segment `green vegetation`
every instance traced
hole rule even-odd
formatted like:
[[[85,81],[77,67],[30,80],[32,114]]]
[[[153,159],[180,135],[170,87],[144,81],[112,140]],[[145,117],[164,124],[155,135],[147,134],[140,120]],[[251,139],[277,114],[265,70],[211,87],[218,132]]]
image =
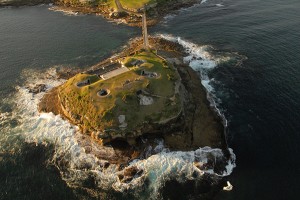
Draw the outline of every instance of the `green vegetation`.
[[[177,116],[181,109],[180,97],[175,92],[175,82],[179,78],[176,72],[172,67],[168,67],[165,61],[158,57],[154,54],[149,52],[143,52],[136,55],[124,59],[124,65],[129,67],[130,71],[124,73],[106,80],[102,80],[95,75],[83,74],[79,74],[70,79],[59,88],[59,94],[62,104],[66,109],[70,117],[78,123],[82,125],[85,130],[90,131],[103,131],[109,129],[113,129],[115,134],[122,135],[128,134],[142,126],[144,122],[160,122]],[[147,92],[143,95],[153,98],[153,104],[149,105],[141,105],[137,93],[140,90]],[[125,115],[127,125],[126,130],[120,130],[118,116],[120,115]],[[159,75],[155,78],[140,76],[143,70],[149,72],[154,72]],[[99,97],[98,92],[102,89],[106,89],[111,92],[105,97]],[[146,62],[138,67],[131,64],[135,60],[143,60]],[[78,87],[77,84],[88,80],[89,78],[91,84]],[[113,133],[108,134],[113,135]]]
[[[79,6],[77,5],[95,6],[100,6],[104,4],[107,4],[111,6],[109,7],[115,7],[115,0],[76,0],[58,0],[56,1],[64,4],[73,5]],[[142,7],[146,4],[150,4],[155,3],[158,1],[163,1],[161,0],[119,0],[120,2],[124,7],[136,9]]]
[[[72,0],[58,0],[56,1],[65,5],[76,6],[85,6],[96,7],[100,7],[103,5],[107,5],[112,8],[116,8],[115,1],[115,0]],[[124,8],[137,9],[142,7],[147,4],[147,5],[154,4],[156,3],[161,5],[169,1],[173,1],[171,0],[119,0],[121,4],[122,4]]]
[[[55,0],[56,3],[62,4],[68,6],[78,6],[95,7],[101,7],[103,5],[110,5],[112,1],[113,0]]]
[[[120,0],[120,2],[124,7],[136,9],[143,7],[146,4],[151,4],[156,3],[156,0]]]

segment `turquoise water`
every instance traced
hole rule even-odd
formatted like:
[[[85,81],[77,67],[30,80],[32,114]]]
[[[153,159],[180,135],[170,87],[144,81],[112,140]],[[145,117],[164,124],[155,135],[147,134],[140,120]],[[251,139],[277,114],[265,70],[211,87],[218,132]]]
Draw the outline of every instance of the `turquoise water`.
[[[150,33],[170,34],[198,45],[211,45],[215,50],[215,54],[236,52],[248,58],[241,65],[237,66],[226,63],[214,68],[208,72],[211,90],[218,107],[228,120],[227,136],[229,145],[237,155],[236,167],[231,175],[224,179],[231,182],[234,188],[231,192],[220,191],[215,199],[298,199],[300,188],[299,180],[300,176],[299,146],[300,138],[300,80],[300,35],[300,2],[296,0],[281,1],[277,0],[253,1],[239,0],[211,0],[188,9],[181,10],[154,27],[150,28]],[[34,70],[44,74],[47,69],[57,66],[63,66],[84,68],[101,60],[117,50],[131,38],[139,35],[141,30],[107,22],[99,16],[66,16],[58,12],[52,12],[43,7],[1,8],[0,13],[0,77],[2,81],[0,85],[0,95],[2,99],[0,108],[1,112],[10,112],[15,110],[14,104],[9,101],[16,93],[15,87],[24,84],[30,76],[34,81]],[[0,199],[50,199],[68,199],[90,197],[83,189],[74,190],[67,187],[56,168],[43,165],[44,160],[52,159],[51,150],[25,145],[21,135],[31,135],[31,129],[23,128],[21,115],[6,123],[0,123],[0,152],[12,152],[12,160],[0,160]],[[168,196],[172,199],[183,196],[189,199],[193,198],[193,190],[175,190]],[[108,200],[111,194],[106,194]],[[31,159],[38,156],[37,160]]]

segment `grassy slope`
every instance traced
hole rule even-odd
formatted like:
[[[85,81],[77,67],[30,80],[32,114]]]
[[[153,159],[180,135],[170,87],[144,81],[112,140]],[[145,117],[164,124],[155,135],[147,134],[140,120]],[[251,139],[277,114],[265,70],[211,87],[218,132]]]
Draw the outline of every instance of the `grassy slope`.
[[[146,4],[149,4],[156,3],[157,0],[120,0],[121,4],[126,7],[133,8],[138,8],[142,7]]]
[[[142,59],[148,62],[140,68],[132,67],[130,71],[107,80],[101,80],[95,75],[79,74],[68,80],[65,84],[60,87],[60,97],[63,102],[71,111],[73,115],[77,117],[88,130],[103,130],[108,128],[112,128],[118,130],[118,121],[117,117],[121,114],[126,115],[126,121],[128,124],[127,131],[129,132],[134,129],[145,121],[152,121],[157,122],[177,115],[181,108],[179,97],[175,99],[176,105],[171,105],[170,97],[174,96],[174,82],[178,77],[174,69],[164,66],[164,62],[153,54],[145,52],[128,58],[125,60],[130,64],[130,60],[137,59]],[[152,94],[164,96],[160,98],[154,98],[155,103],[148,106],[140,106],[135,92],[140,89],[145,89]],[[162,75],[157,79],[147,78],[140,76],[141,68],[149,71],[154,71]],[[112,91],[108,97],[102,98],[97,95],[97,92],[104,88]],[[76,87],[76,83],[87,79],[88,77],[91,81],[91,85],[85,86],[81,88]],[[115,131],[121,134],[126,134],[121,131]],[[129,80],[129,84],[123,84]]]
[[[115,1],[116,0],[98,0],[82,2],[78,0],[53,0],[60,3],[69,5],[74,6],[85,6],[96,7],[102,5],[107,4],[110,6],[108,7],[116,8]],[[163,4],[167,2],[168,1],[173,1],[171,0],[119,0],[122,5],[127,8],[137,9],[142,7],[146,4],[148,5],[156,3],[161,4]]]
[[[162,1],[160,0],[119,0],[122,5],[127,8],[137,9],[142,7],[146,4],[150,4],[155,3],[158,1]],[[115,8],[115,0],[109,0],[107,1],[111,7]]]
[[[115,0],[98,0],[82,2],[78,0],[57,0],[55,1],[59,2],[76,6],[80,5],[91,6],[96,6],[108,3],[110,6],[111,7],[115,8]],[[166,0],[119,0],[122,5],[127,8],[131,8],[136,9],[143,7],[146,4],[150,4],[158,2],[163,2]]]

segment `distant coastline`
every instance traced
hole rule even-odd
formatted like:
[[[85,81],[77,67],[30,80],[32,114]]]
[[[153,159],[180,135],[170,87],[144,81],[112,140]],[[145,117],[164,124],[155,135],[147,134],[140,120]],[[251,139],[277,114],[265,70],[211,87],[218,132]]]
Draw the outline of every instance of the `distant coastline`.
[[[61,11],[66,12],[89,14],[101,15],[105,18],[115,21],[117,23],[122,23],[126,24],[130,26],[141,26],[141,18],[133,14],[129,14],[119,10],[116,8],[114,0],[110,0],[105,3],[94,4],[95,1],[75,1],[67,0],[65,1],[59,0],[0,0],[0,7],[9,6],[32,6],[42,4],[49,4],[52,6],[51,10]],[[176,11],[182,8],[190,7],[199,2],[199,0],[181,0],[159,1],[158,2],[149,6],[146,11],[148,20],[147,21],[147,25],[149,26],[157,24],[165,16],[172,12]],[[138,8],[134,10],[139,10]]]

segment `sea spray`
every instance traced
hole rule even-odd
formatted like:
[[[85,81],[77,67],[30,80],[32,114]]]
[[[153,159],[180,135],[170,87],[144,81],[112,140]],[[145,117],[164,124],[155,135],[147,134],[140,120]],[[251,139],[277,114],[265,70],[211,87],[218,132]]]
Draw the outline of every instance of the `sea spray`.
[[[78,12],[62,8],[55,6],[50,6],[50,8],[47,8],[50,10],[56,12],[60,12],[64,14],[62,15],[69,16],[82,16],[83,14]]]
[[[185,40],[181,38],[166,34],[158,34],[158,36],[170,41],[175,42],[179,44],[184,48],[187,55],[183,59],[183,61],[196,71],[200,73],[201,83],[205,88],[207,92],[207,98],[218,114],[222,118],[224,126],[227,127],[227,121],[224,115],[218,107],[217,104],[220,100],[215,94],[214,88],[211,83],[215,80],[209,77],[208,73],[218,66],[218,64],[223,63],[231,59],[229,55],[223,56],[217,56],[219,57],[214,56],[209,52],[213,50],[213,47],[209,45],[198,45],[189,41]]]

